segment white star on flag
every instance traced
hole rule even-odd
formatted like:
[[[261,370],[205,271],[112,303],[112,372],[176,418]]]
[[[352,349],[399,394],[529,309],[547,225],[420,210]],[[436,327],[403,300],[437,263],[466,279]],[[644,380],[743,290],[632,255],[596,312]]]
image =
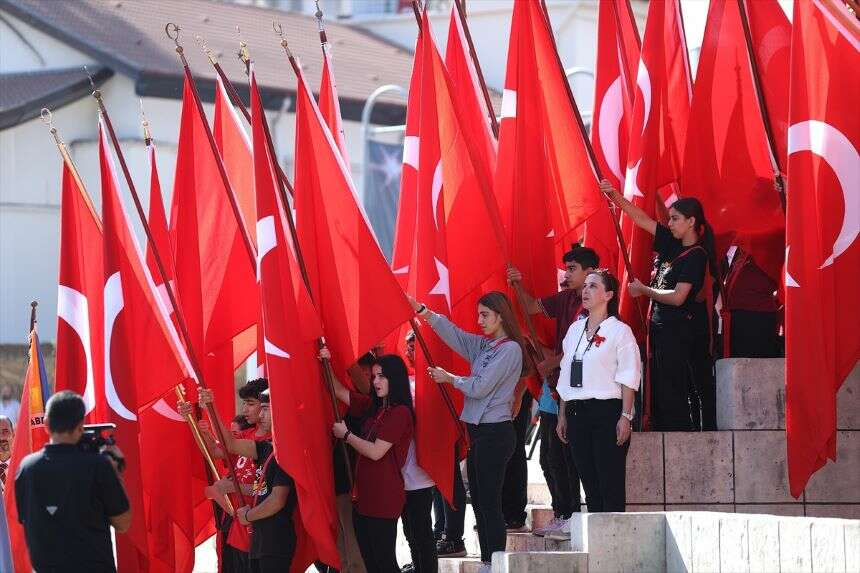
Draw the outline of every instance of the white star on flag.
[[[428,294],[445,295],[449,311],[451,308],[451,301],[449,277],[449,273],[447,268],[439,259],[434,257],[437,273],[439,278],[436,284],[429,292]]]

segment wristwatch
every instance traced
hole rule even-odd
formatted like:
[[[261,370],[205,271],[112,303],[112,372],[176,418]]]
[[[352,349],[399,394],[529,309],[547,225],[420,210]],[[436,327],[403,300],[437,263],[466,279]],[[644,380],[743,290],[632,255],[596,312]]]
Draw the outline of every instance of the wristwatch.
[[[630,413],[622,411],[621,416],[627,419],[632,422],[634,417],[634,410],[630,410],[632,411]]]

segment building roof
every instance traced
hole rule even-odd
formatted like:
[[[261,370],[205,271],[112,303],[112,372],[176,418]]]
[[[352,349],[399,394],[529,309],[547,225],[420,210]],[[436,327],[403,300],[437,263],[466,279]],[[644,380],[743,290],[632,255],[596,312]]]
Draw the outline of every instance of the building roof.
[[[195,39],[199,35],[216,56],[225,72],[243,96],[247,94],[247,81],[243,66],[236,56],[240,38],[246,42],[255,64],[265,106],[278,109],[284,98],[295,94],[296,80],[273,28],[273,20],[280,24],[311,85],[317,86],[321,75],[322,59],[316,21],[312,16],[213,0],[81,0],[73,2],[46,2],[42,0],[0,0],[1,9],[97,60],[106,66],[135,79],[137,95],[180,99],[182,91],[182,67],[173,43],[165,34],[165,25],[170,21],[181,26],[180,40],[203,99],[213,101],[216,73]],[[412,53],[365,30],[326,20],[325,26],[332,49],[336,77],[344,118],[359,120],[364,101],[378,87],[387,83],[408,87],[412,64]],[[383,96],[376,107],[374,122],[403,122],[405,101],[395,96]]]
[[[15,73],[0,74],[0,131],[38,116],[43,107],[57,109],[90,93],[91,89],[88,78],[79,67],[50,70]],[[96,85],[100,85],[114,74],[104,66],[95,66],[90,72]]]

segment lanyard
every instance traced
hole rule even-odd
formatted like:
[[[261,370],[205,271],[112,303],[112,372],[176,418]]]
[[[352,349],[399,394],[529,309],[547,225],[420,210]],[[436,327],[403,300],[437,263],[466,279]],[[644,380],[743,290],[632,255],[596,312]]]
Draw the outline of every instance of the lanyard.
[[[590,339],[586,338],[588,342],[586,347],[580,360],[581,360],[591,347],[600,329],[600,325],[599,325]],[[582,340],[587,330],[587,321],[585,325],[578,341],[573,354],[573,359],[576,360],[577,358],[577,353],[580,346]]]

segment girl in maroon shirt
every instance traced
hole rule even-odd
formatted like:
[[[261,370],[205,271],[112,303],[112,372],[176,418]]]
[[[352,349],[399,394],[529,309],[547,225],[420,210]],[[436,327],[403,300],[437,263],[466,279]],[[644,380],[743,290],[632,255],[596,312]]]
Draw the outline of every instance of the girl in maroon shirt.
[[[335,437],[342,439],[358,453],[354,474],[353,494],[354,514],[353,520],[356,536],[368,572],[399,573],[395,551],[398,519],[402,512],[405,501],[405,490],[401,470],[406,461],[409,445],[413,437],[414,413],[406,364],[398,355],[386,355],[379,358],[372,367],[372,395],[368,396],[348,390],[335,380],[335,391],[339,400],[349,406],[349,414],[362,419],[360,434],[353,434],[343,422],[334,423],[333,430]],[[330,357],[327,348],[320,352],[321,359]]]

